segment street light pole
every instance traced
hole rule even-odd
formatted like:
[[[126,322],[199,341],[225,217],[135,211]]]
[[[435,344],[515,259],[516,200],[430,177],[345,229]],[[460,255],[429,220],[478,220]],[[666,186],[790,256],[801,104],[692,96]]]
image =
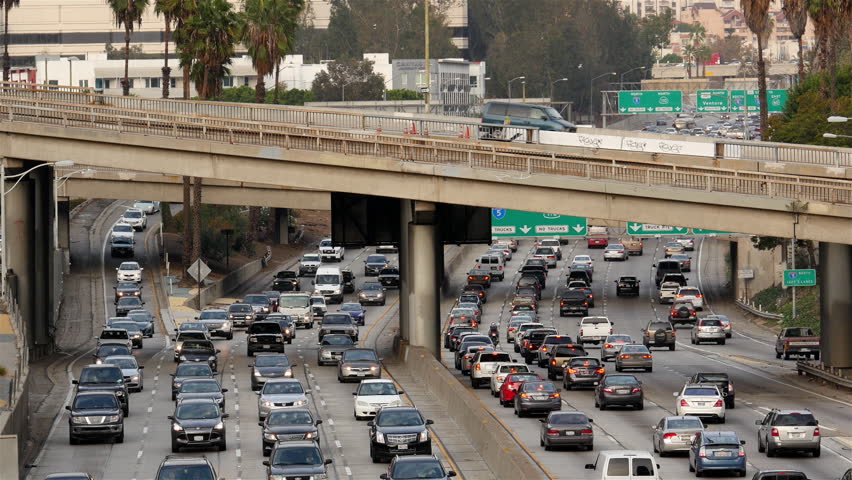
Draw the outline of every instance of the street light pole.
[[[624,90],[623,85],[623,80],[625,75],[632,72],[633,71],[641,69],[641,70],[645,70],[647,68],[644,66],[639,66],[641,67],[636,67],[629,70],[625,72],[620,75],[620,90]]]
[[[522,83],[522,103],[526,103],[526,96],[525,89],[526,83],[524,79],[521,83]]]
[[[551,106],[553,105],[554,101],[554,88],[555,84],[563,81],[567,81],[568,79],[566,76],[565,78],[561,78],[554,81],[550,82],[550,100]]]
[[[53,234],[54,242],[54,249],[58,250],[58,202],[58,189],[72,176],[79,173],[86,174],[92,171],[92,169],[82,169],[64,175],[54,179],[53,199],[54,199],[54,230]]]
[[[617,75],[617,72],[607,72],[591,79],[590,82],[590,118],[593,128],[596,124],[594,114],[593,89],[594,81],[609,75]]]
[[[430,0],[424,0],[424,27],[425,47],[424,45],[425,53],[425,77],[426,91],[424,92],[425,108],[425,113],[430,114],[430,101],[431,87],[430,64],[429,33],[429,6]]]
[[[510,103],[512,98],[511,91],[511,83],[517,80],[525,80],[525,76],[520,76],[512,79],[507,82],[507,89],[508,97],[508,99]]]

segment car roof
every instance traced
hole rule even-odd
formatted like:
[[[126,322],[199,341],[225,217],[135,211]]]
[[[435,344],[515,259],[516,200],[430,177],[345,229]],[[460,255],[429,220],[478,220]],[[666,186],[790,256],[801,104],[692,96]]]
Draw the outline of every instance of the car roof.
[[[382,413],[388,411],[415,411],[419,413],[421,413],[419,409],[417,407],[407,406],[395,406],[391,407],[385,407],[381,408],[380,413]]]
[[[405,456],[398,456],[394,457],[395,464],[402,463],[417,462],[425,460],[432,460],[436,462],[441,463],[440,462],[435,455],[409,455]]]
[[[372,383],[389,383],[393,384],[394,383],[392,380],[388,379],[365,379],[360,381],[361,384]]]
[[[172,455],[167,455],[161,463],[161,465],[166,464],[174,465],[174,464],[197,465],[210,465],[206,457],[206,456],[173,455]]]
[[[107,395],[115,396],[115,393],[111,390],[85,390],[83,391],[79,391],[75,393],[75,398],[81,396]]]
[[[181,401],[181,405],[186,404],[208,404],[213,403],[218,405],[217,401],[212,398],[186,398]]]
[[[322,454],[322,449],[320,449],[318,443],[312,440],[303,440],[299,441],[280,441],[275,445],[274,449],[283,449],[311,447],[316,447]],[[383,410],[388,408],[386,406]]]
[[[626,456],[630,457],[653,458],[652,454],[646,451],[632,450],[606,450],[598,452],[598,455],[602,457],[622,457]]]
[[[111,355],[104,358],[105,362],[111,359],[130,359],[137,360],[137,358],[133,355]]]

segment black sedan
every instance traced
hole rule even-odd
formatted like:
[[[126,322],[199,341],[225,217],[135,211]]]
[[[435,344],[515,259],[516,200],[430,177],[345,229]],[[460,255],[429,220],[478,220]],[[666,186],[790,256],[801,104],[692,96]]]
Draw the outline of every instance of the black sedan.
[[[263,421],[257,424],[262,427],[262,435],[263,455],[268,456],[277,442],[308,440],[319,442],[319,436],[318,425],[322,424],[322,420],[314,418],[313,414],[308,409],[283,409],[271,411]]]
[[[551,412],[546,419],[541,419],[540,436],[540,445],[549,450],[558,446],[575,446],[589,450],[593,450],[593,444],[594,436],[591,424],[593,420],[587,417],[583,412],[575,411],[568,411],[564,412]]]
[[[400,288],[400,270],[396,267],[387,267],[382,269],[379,273],[378,278],[379,282],[383,287],[388,288]]]
[[[215,402],[205,399],[192,399],[181,402],[176,408],[174,414],[167,417],[171,422],[171,451],[176,454],[182,447],[217,447],[219,451],[226,451],[226,434],[223,420],[228,417],[228,414],[223,414]]]
[[[596,387],[595,392],[595,406],[604,411],[607,407],[614,406],[632,406],[641,411],[644,407],[644,396],[641,382],[633,375],[614,374],[610,375],[605,375]]]
[[[120,298],[114,302],[115,307],[117,316],[125,316],[132,310],[140,309],[146,304],[139,297],[135,296],[128,296]]]
[[[141,296],[142,285],[135,282],[120,282],[113,287],[115,295],[114,302],[118,302],[120,298],[128,296],[139,297]]]

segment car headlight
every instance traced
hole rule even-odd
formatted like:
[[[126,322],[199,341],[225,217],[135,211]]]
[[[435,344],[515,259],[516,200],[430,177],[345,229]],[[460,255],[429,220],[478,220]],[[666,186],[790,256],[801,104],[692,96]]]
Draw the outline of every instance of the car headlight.
[[[285,334],[289,334],[291,333],[289,328],[287,329],[285,329],[284,332]]]
[[[137,376],[133,376],[131,377],[131,381],[136,382],[138,382],[140,378],[138,375]]]
[[[277,435],[273,433],[264,433],[263,435],[264,439],[274,441],[278,440],[277,439]]]
[[[214,362],[218,359],[214,356],[210,356],[207,361]]]
[[[262,377],[262,375],[260,371],[256,370],[254,370],[253,375],[256,377]]]
[[[180,425],[176,423],[174,423],[172,429],[173,427],[173,431],[178,432],[179,432],[183,431],[183,427]]]
[[[385,439],[384,434],[380,432],[376,432],[376,442],[379,443],[383,444],[385,443]]]
[[[224,423],[222,422],[218,422],[214,427],[215,430],[223,430],[224,428]]]
[[[118,292],[118,296],[124,296],[124,293],[122,292]]]
[[[307,400],[303,399],[295,402],[294,401],[294,406],[303,406],[307,404]]]
[[[286,476],[282,475],[269,475],[268,478],[268,480],[286,480]]]
[[[83,424],[85,419],[85,417],[72,417],[72,423],[75,424]]]
[[[351,371],[352,368],[349,366],[344,366],[343,369],[345,371]]]
[[[230,330],[231,328],[231,322],[224,322],[222,325],[222,330]]]
[[[185,356],[181,355],[179,358],[180,361],[185,361],[187,360]]]
[[[429,437],[428,430],[423,430],[425,431],[420,432],[419,439],[420,442],[425,442],[429,440]]]
[[[307,432],[305,435],[305,439],[312,439],[316,438],[317,434],[316,432]]]
[[[115,392],[115,395],[120,396],[124,396],[124,392],[123,390],[119,390]]]
[[[370,371],[374,372],[378,370],[378,367],[374,366],[371,366],[370,369]]]
[[[108,417],[107,420],[108,423],[115,423],[119,421],[120,417],[119,415],[115,415]]]
[[[142,338],[142,335],[140,334],[134,334],[133,338],[140,339]]]
[[[175,347],[175,349],[178,353],[179,352],[182,350],[182,342],[181,344],[177,344]]]
[[[357,405],[363,407],[367,407],[369,406],[369,402],[361,401],[360,400],[356,402]]]
[[[269,312],[269,308],[268,307],[264,307],[262,308],[263,312]]]
[[[103,362],[103,360],[99,358],[98,358],[95,363],[98,364],[102,364]]]
[[[285,373],[284,377],[293,377],[293,373],[292,370],[288,369]]]
[[[266,401],[261,401],[261,405],[265,407],[270,407],[274,406],[274,402]]]
[[[305,320],[312,320],[312,316],[310,312],[308,312],[304,314],[303,317]]]
[[[362,299],[367,297],[368,296],[364,293],[360,293],[359,296],[359,298],[363,298]]]

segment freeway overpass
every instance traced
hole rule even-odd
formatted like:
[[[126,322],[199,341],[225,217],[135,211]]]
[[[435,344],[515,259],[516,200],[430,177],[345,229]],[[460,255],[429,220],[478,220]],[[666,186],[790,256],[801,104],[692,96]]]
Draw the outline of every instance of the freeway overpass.
[[[401,329],[403,338],[438,352],[438,304],[436,292],[440,254],[435,243],[434,203],[509,208],[614,220],[626,220],[823,241],[824,255],[837,261],[826,264],[825,276],[834,280],[824,287],[826,332],[838,328],[832,338],[845,338],[850,274],[848,266],[852,227],[852,182],[846,178],[847,165],[832,166],[842,172],[822,175],[784,173],[787,162],[775,162],[774,173],[760,160],[714,158],[718,166],[665,161],[670,157],[637,153],[608,157],[605,150],[576,155],[558,145],[528,145],[371,132],[370,116],[284,108],[253,110],[251,106],[96,96],[72,92],[8,91],[0,96],[0,152],[7,159],[42,162],[82,159],[94,166],[235,182],[264,183],[291,188],[384,196],[406,200],[401,263],[403,274]],[[852,354],[839,346],[823,352],[826,363],[852,365]],[[220,116],[195,116],[188,113],[206,105]],[[822,168],[823,150],[805,159]],[[320,124],[339,123],[336,127],[301,126],[306,118]],[[526,139],[537,139],[537,131],[524,131]],[[248,116],[262,114],[277,117],[273,120]],[[135,109],[114,105],[130,101]],[[43,99],[53,92],[63,99]],[[429,120],[422,124],[441,126],[439,121]]]

